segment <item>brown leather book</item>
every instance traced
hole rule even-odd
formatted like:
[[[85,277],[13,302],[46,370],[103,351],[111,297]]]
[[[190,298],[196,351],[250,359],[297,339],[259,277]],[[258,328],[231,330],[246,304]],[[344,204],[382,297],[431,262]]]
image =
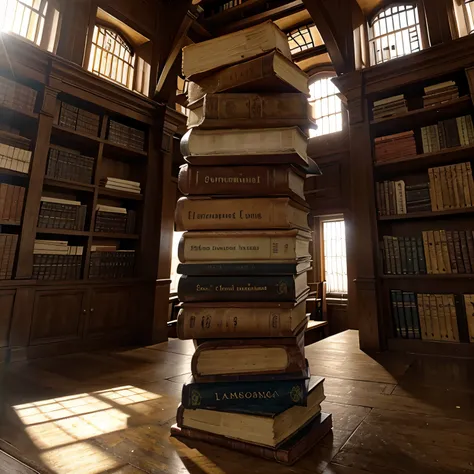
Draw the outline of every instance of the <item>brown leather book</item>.
[[[332,418],[330,414],[324,413],[320,413],[304,427],[282,444],[274,448],[254,444],[190,428],[183,427],[181,428],[176,424],[171,427],[171,433],[173,436],[180,437],[195,441],[202,441],[236,451],[274,461],[287,465],[292,465],[302,457],[310,450],[327,434],[332,430]]]
[[[310,127],[311,113],[311,108],[306,96],[300,93],[264,94],[238,93],[224,93],[220,94],[207,94],[202,98],[188,105],[190,111],[187,122],[187,128],[199,127],[203,129],[236,128],[263,128],[297,126],[306,129]]]
[[[205,195],[210,196],[215,195],[238,196],[287,195],[304,200],[304,174],[294,167],[285,165],[281,166],[235,166],[230,167],[220,166],[201,166],[183,165],[180,169],[178,180],[178,187],[183,195]]]
[[[306,362],[304,354],[304,328],[295,337],[260,339],[236,339],[207,341],[198,346],[192,358],[191,368],[194,379],[198,382],[237,381],[255,380],[257,378],[261,380],[271,380],[275,378],[297,378],[303,376],[306,370]]]
[[[205,78],[189,83],[187,94],[189,103],[199,100],[207,93],[234,92],[259,93],[273,93],[298,92],[309,95],[308,76],[300,68],[278,51],[273,51],[264,55],[221,70]]]

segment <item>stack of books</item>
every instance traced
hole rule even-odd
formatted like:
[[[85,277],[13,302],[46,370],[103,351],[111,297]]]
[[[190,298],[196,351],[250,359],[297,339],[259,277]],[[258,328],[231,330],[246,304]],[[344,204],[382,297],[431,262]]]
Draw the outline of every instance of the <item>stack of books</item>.
[[[56,179],[72,181],[88,184],[90,184],[92,180],[93,169],[95,160],[94,158],[81,155],[79,151],[74,150],[54,145],[50,147],[46,173],[46,177]]]
[[[135,262],[135,250],[118,250],[117,245],[93,245],[91,248],[91,252],[89,268],[89,279],[109,279],[128,278],[133,277]]]
[[[145,147],[145,131],[137,129],[112,120],[111,119],[109,123],[108,134],[108,140],[116,144],[135,150],[139,151],[143,151]]]
[[[135,194],[141,194],[141,186],[139,182],[110,177],[107,177],[100,180],[100,185],[108,189],[116,190],[121,191],[127,192]]]
[[[12,185],[5,183],[0,183],[0,222],[4,224],[19,224],[21,223],[23,208],[25,197],[25,187]]]
[[[459,332],[456,309],[455,298],[453,294],[416,294],[412,292],[407,292],[399,290],[391,290],[390,294],[392,309],[392,313],[396,336],[402,338],[452,342],[459,342]]]
[[[474,294],[464,294],[464,304],[466,316],[468,324],[469,334],[469,341],[474,343]]]
[[[304,351],[304,337],[307,324],[306,299],[308,294],[307,273],[311,266],[309,249],[311,234],[308,225],[308,210],[303,191],[305,169],[318,167],[306,155],[307,139],[298,126],[309,128],[307,104],[301,93],[308,93],[308,79],[292,62],[286,36],[270,21],[255,27],[184,48],[183,53],[183,73],[189,79],[194,101],[202,101],[195,107],[188,93],[188,101],[200,117],[190,117],[188,125],[192,127],[182,139],[181,148],[187,164],[182,167],[178,182],[181,192],[190,196],[179,200],[176,211],[176,230],[184,231],[179,250],[181,280],[178,285],[178,295],[182,305],[178,318],[178,336],[183,339],[194,339],[197,349],[191,361],[192,378],[184,387],[176,423],[171,430],[173,435],[202,440],[250,454],[291,464],[321,439],[331,428],[331,416],[320,411],[324,399],[323,378],[310,375]],[[280,77],[275,70],[275,56],[286,72]],[[206,106],[210,103],[218,104],[217,110]]]
[[[431,203],[433,211],[439,211],[472,207],[474,203],[474,183],[470,161],[463,163],[433,168],[428,169]]]
[[[373,116],[375,120],[383,118],[390,117],[404,113],[408,111],[407,107],[407,103],[403,94],[401,95],[394,96],[379,100],[374,102],[372,112],[373,110]]]
[[[400,133],[392,135],[375,138],[375,161],[379,163],[384,162],[389,162],[401,158],[408,158],[417,154],[414,133],[413,131],[409,131]]]
[[[99,135],[100,120],[100,116],[62,101],[59,110],[59,115],[56,122],[61,126],[67,128],[89,135],[96,137]]]
[[[135,223],[136,213],[135,211],[120,207],[103,205],[99,203],[96,207],[95,226],[94,228],[95,232],[116,233],[125,233],[132,234],[135,229]]]
[[[419,274],[426,274],[427,270],[423,242],[421,236],[415,237],[405,237],[383,236],[383,240],[381,244],[381,248],[383,256],[384,269],[384,273],[390,275]]]
[[[0,233],[0,280],[8,280],[12,279],[13,266],[15,258],[18,242],[18,235],[14,234],[8,234]]]
[[[432,207],[430,193],[430,187],[429,183],[421,183],[413,185],[406,185],[402,179],[397,181],[376,182],[376,195],[378,214],[380,216],[400,215],[420,212],[431,211]]]
[[[82,205],[80,201],[68,200],[43,196],[42,195],[38,223],[38,228],[44,228],[65,229],[83,231],[85,227],[85,223],[87,210],[87,205]]]
[[[4,134],[0,133],[0,168],[8,169],[22,173],[28,173],[31,159],[32,152],[29,150],[31,141],[19,135],[11,134]]]
[[[445,82],[426,87],[424,89],[423,104],[425,108],[428,107],[440,105],[445,102],[458,98],[459,98],[459,93],[457,85],[453,80]]]
[[[35,240],[34,248],[33,269],[33,273],[32,278],[43,280],[71,280],[80,279],[81,275],[83,248],[82,246],[69,246],[68,241],[40,240]]]
[[[0,105],[4,107],[22,112],[33,113],[36,101],[37,91],[28,87],[6,78],[0,75]]]
[[[426,262],[427,274],[449,274],[453,273],[468,274],[472,274],[474,267],[474,247],[473,232],[470,230],[463,231],[438,230],[434,231],[423,231],[422,233]]]
[[[421,128],[422,135],[423,153],[437,152],[443,149],[461,146],[469,146],[474,144],[474,127],[472,117],[469,115],[441,121],[437,124]]]

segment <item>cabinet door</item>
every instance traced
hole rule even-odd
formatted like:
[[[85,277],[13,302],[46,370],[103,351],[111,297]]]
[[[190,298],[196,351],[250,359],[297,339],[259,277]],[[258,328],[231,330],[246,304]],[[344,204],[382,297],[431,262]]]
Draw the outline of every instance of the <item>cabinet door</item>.
[[[124,331],[129,326],[130,316],[130,297],[131,289],[124,287],[109,287],[105,288],[97,288],[92,290],[90,308],[87,329],[87,335],[109,335],[114,332]]]
[[[4,347],[8,346],[10,328],[14,302],[16,290],[5,290],[0,292],[0,347]]]
[[[81,336],[84,318],[86,313],[86,290],[66,290],[46,291],[37,291],[35,295],[35,299],[31,332],[30,339],[30,344],[37,344],[62,341],[80,338]]]

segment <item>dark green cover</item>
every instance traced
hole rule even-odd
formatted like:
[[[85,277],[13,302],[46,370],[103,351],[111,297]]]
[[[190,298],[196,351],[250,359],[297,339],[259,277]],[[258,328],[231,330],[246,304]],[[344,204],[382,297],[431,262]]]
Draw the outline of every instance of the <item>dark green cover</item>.
[[[410,294],[409,292],[403,292],[402,296],[403,302],[403,307],[405,316],[407,335],[408,339],[414,339],[414,328],[413,317],[411,309]]]
[[[425,260],[423,242],[422,237],[418,237],[416,238],[417,246],[417,251],[419,262],[420,275],[421,274],[426,274],[426,264]]]
[[[264,416],[275,416],[294,406],[306,406],[308,394],[316,387],[324,382],[324,378],[315,376],[309,377],[308,373],[308,377],[294,380],[283,380],[224,383],[188,383],[183,386],[182,395],[182,404],[185,409],[205,409],[232,412],[245,413]]]
[[[414,274],[413,257],[411,243],[411,241],[409,237],[405,237],[405,245],[407,264],[407,273],[409,274]]]
[[[401,262],[402,270],[402,274],[406,274],[408,273],[407,262],[407,258],[405,244],[405,239],[400,237],[399,242],[400,246]]]
[[[416,297],[415,293],[411,292],[409,292],[409,296],[411,312],[411,313],[413,324],[414,339],[420,339],[421,337],[421,331],[419,317]]]
[[[401,337],[401,327],[398,313],[397,300],[396,290],[390,290],[391,295],[390,300],[391,298],[391,302],[392,310],[393,320],[397,337]]]

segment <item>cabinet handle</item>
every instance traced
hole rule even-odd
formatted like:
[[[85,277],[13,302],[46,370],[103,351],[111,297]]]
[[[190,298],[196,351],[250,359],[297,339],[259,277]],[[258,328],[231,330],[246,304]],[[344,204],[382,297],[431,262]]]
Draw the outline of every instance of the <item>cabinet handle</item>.
[[[88,311],[85,309],[83,309],[83,313],[86,313]]]
[[[91,307],[90,312],[94,312],[94,308],[92,308]]]

